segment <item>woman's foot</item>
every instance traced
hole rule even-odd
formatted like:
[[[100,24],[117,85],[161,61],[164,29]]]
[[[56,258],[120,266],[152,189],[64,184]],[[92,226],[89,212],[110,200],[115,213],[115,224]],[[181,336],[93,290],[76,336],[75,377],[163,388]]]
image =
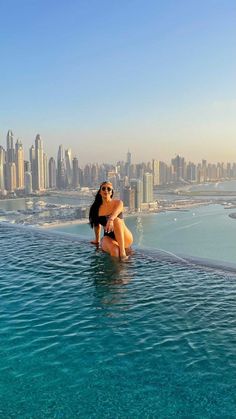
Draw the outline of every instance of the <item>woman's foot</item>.
[[[129,256],[125,255],[127,256],[120,257],[120,260],[123,262],[128,260],[129,258]]]
[[[129,256],[126,255],[126,252],[122,252],[121,254],[120,252],[120,259],[121,261],[125,261],[128,260]]]

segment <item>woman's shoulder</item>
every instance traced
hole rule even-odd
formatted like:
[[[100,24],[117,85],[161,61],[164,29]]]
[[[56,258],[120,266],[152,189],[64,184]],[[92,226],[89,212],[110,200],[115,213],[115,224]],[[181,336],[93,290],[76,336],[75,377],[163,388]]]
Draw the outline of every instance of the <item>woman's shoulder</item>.
[[[123,204],[123,201],[120,199],[113,199],[112,201],[114,206],[114,204],[119,204],[121,204],[119,203]]]

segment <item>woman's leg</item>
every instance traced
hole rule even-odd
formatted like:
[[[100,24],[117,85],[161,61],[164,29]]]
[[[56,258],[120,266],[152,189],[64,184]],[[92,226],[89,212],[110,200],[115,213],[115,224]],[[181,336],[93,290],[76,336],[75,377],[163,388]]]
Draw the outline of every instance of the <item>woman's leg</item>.
[[[101,243],[101,247],[103,251],[110,254],[111,256],[119,258],[120,254],[119,250],[119,246],[116,240],[113,239],[107,236],[105,236],[104,238],[103,236]]]
[[[122,258],[126,257],[126,251],[125,249],[130,247],[133,241],[133,237],[131,233],[125,225],[123,220],[117,217],[114,221],[114,233],[119,247],[120,257]]]

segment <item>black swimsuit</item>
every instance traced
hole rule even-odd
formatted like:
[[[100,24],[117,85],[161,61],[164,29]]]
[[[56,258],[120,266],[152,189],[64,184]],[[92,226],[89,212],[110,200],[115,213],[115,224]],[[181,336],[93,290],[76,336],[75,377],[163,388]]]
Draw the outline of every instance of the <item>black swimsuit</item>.
[[[100,224],[104,227],[105,227],[110,216],[108,215],[106,216],[98,216],[98,220],[99,224]],[[107,236],[113,239],[115,239],[115,235],[113,231],[109,232],[104,231],[104,236]],[[123,219],[123,213],[121,212],[117,217],[121,219]]]

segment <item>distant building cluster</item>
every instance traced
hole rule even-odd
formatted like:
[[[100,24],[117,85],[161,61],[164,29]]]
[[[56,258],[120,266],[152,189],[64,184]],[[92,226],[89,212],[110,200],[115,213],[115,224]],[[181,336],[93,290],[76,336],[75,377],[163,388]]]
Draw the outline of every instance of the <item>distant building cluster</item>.
[[[152,170],[153,174],[154,186],[158,186],[173,183],[197,183],[212,182],[225,179],[229,179],[236,178],[236,163],[226,163],[219,162],[215,164],[209,163],[205,160],[202,160],[202,162],[197,164],[190,162],[187,163],[184,158],[178,155],[171,160],[171,165],[168,166],[167,164],[161,161],[155,160],[152,161]]]
[[[127,154],[126,161],[119,161],[116,165],[106,164],[86,164],[83,169],[79,165],[78,157],[72,157],[71,148],[64,150],[63,145],[59,146],[57,158],[48,158],[43,148],[43,142],[39,133],[35,139],[35,144],[30,147],[28,160],[26,161],[22,142],[18,139],[15,143],[13,133],[9,129],[6,140],[6,149],[0,145],[0,195],[4,196],[27,195],[34,193],[42,193],[48,190],[76,190],[84,187],[91,188],[97,188],[102,181],[107,180],[111,181],[123,200],[125,205],[132,210],[140,210],[151,205],[153,201],[153,189],[173,184],[196,183],[226,179],[236,178],[236,163],[223,163],[211,164],[204,160],[197,164],[186,162],[184,158],[178,155],[172,159],[169,165],[162,161],[153,159],[152,162],[133,164],[130,151]]]
[[[32,145],[29,150],[29,160],[25,160],[25,156],[23,146],[21,140],[14,141],[13,133],[9,130],[7,134],[6,143],[6,150],[0,145],[0,195],[9,195],[17,193],[23,193],[27,195],[48,190],[74,188],[79,187],[79,173],[78,160],[75,156],[72,160],[72,153],[70,148],[64,151],[63,146],[59,146],[57,161],[52,157],[48,160],[48,157],[43,148],[43,142],[39,133],[35,139],[35,145]]]

